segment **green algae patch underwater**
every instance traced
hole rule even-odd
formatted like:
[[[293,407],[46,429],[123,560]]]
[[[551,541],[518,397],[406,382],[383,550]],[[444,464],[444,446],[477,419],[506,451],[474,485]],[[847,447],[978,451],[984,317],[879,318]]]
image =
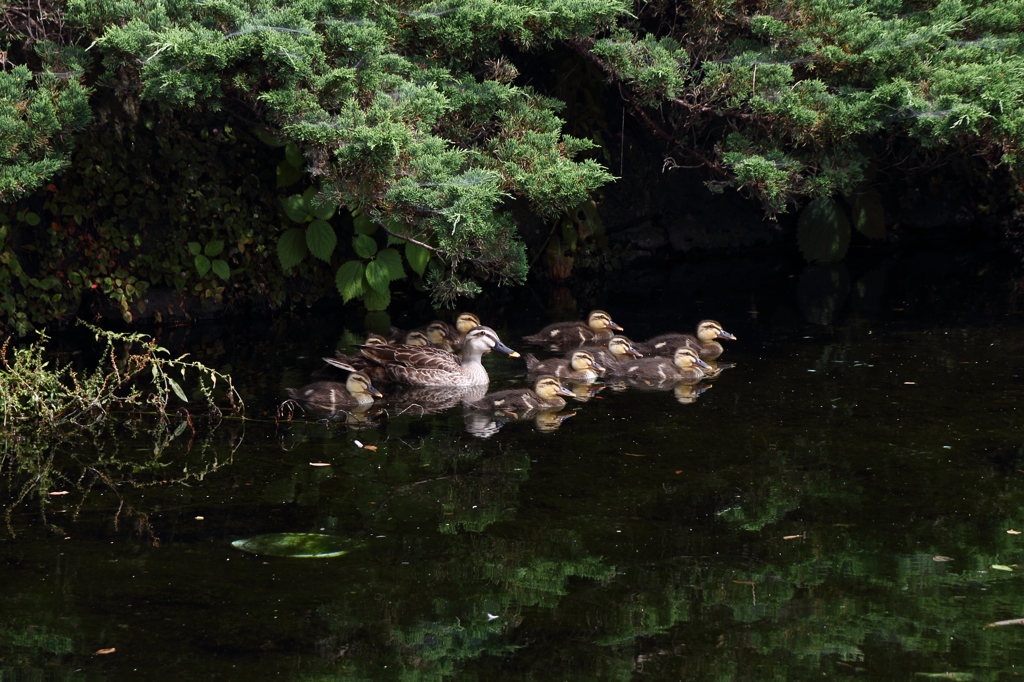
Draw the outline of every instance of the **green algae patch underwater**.
[[[310,533],[275,533],[256,536],[252,538],[235,540],[230,544],[243,551],[259,555],[299,558],[325,558],[341,556],[363,546],[352,540],[338,536]]]

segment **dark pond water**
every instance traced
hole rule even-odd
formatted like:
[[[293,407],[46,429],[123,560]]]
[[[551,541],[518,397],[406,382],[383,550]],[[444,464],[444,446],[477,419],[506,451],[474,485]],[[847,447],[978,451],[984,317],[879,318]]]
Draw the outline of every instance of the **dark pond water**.
[[[362,334],[362,318],[314,313],[159,331],[162,343],[232,372],[247,397],[247,418],[178,433],[112,424],[99,437],[52,447],[33,456],[51,468],[39,491],[39,467],[19,466],[10,443],[1,470],[9,526],[0,541],[0,679],[587,680],[639,679],[780,680],[838,678],[1011,680],[1024,670],[1024,625],[987,625],[1024,616],[1024,327],[1015,310],[1012,281],[931,268],[910,287],[899,270],[808,271],[765,265],[717,281],[714,263],[701,268],[661,273],[645,293],[618,286],[590,303],[609,310],[635,340],[714,317],[739,337],[721,359],[737,363],[700,396],[604,389],[553,432],[532,423],[507,423],[487,439],[468,433],[462,408],[426,416],[392,407],[375,425],[274,419],[285,387],[302,385],[347,329]],[[236,550],[233,540],[283,532],[332,534],[348,542],[345,556],[315,559],[260,556]],[[541,305],[522,291],[473,308],[512,345],[550,320]],[[522,361],[488,356],[492,390],[523,384]]]

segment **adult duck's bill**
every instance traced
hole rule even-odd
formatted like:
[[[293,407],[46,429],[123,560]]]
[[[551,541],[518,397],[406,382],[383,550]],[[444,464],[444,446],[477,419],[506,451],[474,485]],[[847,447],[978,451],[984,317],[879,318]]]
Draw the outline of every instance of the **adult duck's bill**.
[[[520,354],[507,346],[499,340],[498,340],[493,347],[492,350],[508,355],[510,357],[515,358],[520,357]]]

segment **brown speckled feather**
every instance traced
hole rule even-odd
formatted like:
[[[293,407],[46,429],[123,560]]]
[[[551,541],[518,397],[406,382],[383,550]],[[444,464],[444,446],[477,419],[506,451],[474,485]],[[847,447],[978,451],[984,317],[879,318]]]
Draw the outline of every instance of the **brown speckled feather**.
[[[440,348],[402,345],[360,346],[363,356],[372,363],[381,366],[391,380],[414,386],[465,386],[486,385],[490,380],[480,360],[483,353],[492,350],[517,356],[519,355],[501,343],[496,333],[489,328],[481,326],[468,332],[464,346],[462,359],[451,353]]]

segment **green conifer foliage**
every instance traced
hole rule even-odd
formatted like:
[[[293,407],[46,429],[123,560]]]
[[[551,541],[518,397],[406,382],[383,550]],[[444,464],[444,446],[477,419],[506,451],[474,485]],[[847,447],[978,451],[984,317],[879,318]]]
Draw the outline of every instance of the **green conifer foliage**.
[[[83,129],[90,119],[86,88],[80,82],[83,72],[80,62],[83,52],[75,48],[61,48],[51,43],[40,42],[35,44],[35,50],[44,67],[42,71],[33,74],[24,63],[8,71],[0,71],[0,202],[8,202],[32,192],[67,165],[71,133]]]
[[[913,3],[901,0],[809,0],[750,3],[737,0],[699,0],[685,7],[663,2],[635,4],[639,21],[627,20],[617,45],[627,42],[664,45],[671,38],[679,42],[691,59],[683,86],[652,91],[646,84],[655,82],[665,68],[657,58],[636,59],[609,40],[599,40],[593,50],[608,75],[632,85],[635,104],[654,110],[643,118],[664,136],[675,137],[680,151],[706,163],[718,176],[711,186],[734,185],[759,197],[768,213],[782,212],[800,199],[860,194],[870,163],[895,163],[898,159],[885,157],[895,139],[911,143],[923,157],[963,150],[1009,166],[1017,174],[1024,129],[1024,5],[1018,0],[927,0]],[[875,147],[875,153],[864,143],[879,140]],[[706,142],[696,143],[695,129]]]
[[[304,152],[307,172],[318,180],[319,201],[343,207],[380,225],[379,248],[407,243],[432,256],[435,269],[429,276],[440,304],[474,289],[464,275],[521,283],[527,273],[526,253],[501,205],[511,196],[524,197],[541,216],[553,217],[581,202],[612,177],[594,161],[574,159],[593,144],[561,134],[560,103],[509,83],[482,79],[471,71],[496,55],[503,39],[525,49],[587,35],[611,23],[624,8],[619,2],[595,0],[567,3],[478,1],[446,9],[421,8],[410,3],[315,0],[244,2],[237,0],[130,5],[69,1],[69,18],[92,31],[108,71],[130,69],[144,97],[170,110],[225,107],[240,101],[265,116],[265,120]],[[279,253],[286,268],[303,260],[307,251],[337,269],[338,288],[346,299],[359,295],[372,310],[386,306],[390,281],[406,275],[401,262],[366,251],[336,249],[335,236],[322,222],[282,232]],[[362,264],[363,282],[353,282],[356,261]],[[293,230],[304,230],[304,243]]]

